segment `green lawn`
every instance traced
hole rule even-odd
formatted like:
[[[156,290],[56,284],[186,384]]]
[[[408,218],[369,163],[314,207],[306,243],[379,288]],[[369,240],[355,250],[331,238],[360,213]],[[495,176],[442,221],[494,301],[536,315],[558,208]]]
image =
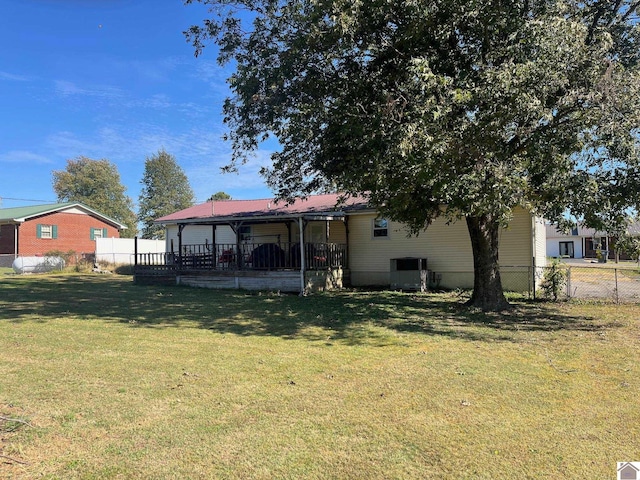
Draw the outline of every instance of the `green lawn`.
[[[133,285],[129,276],[36,275],[0,277],[0,478],[97,479],[227,478],[231,479],[526,478],[616,478],[616,461],[640,461],[640,343],[639,330],[640,306],[587,303],[566,304],[518,303],[508,315],[481,314],[460,308],[456,295],[344,292],[301,297]]]

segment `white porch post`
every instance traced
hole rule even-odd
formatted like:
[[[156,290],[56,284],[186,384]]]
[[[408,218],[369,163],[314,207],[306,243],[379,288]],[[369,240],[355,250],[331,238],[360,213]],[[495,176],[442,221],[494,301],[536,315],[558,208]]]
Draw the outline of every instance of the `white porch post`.
[[[298,220],[300,236],[300,295],[305,295],[305,271],[306,267],[305,262],[305,254],[304,231],[304,225],[303,218],[299,216]]]

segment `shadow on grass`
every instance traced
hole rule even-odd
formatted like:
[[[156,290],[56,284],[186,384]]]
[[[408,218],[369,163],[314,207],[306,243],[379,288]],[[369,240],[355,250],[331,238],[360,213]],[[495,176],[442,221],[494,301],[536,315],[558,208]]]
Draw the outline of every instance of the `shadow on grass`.
[[[264,335],[315,340],[328,339],[354,344],[364,343],[384,345],[394,332],[401,332],[447,336],[472,340],[517,341],[517,333],[522,331],[595,330],[601,328],[592,318],[568,316],[555,305],[531,302],[517,302],[512,310],[503,314],[485,313],[462,307],[463,300],[452,294],[413,294],[384,291],[341,291],[304,297],[239,291],[221,291],[183,287],[137,286],[132,283],[131,277],[79,275],[0,277],[0,321],[47,321],[66,316],[89,320],[98,319],[125,323],[135,327],[149,327],[194,326],[237,335]]]

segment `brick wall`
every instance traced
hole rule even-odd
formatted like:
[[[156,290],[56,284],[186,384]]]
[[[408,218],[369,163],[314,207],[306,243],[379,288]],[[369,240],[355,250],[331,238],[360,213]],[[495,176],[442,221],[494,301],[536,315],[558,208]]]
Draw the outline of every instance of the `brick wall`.
[[[54,250],[65,252],[72,250],[77,253],[95,253],[95,240],[91,240],[91,228],[101,229],[107,228],[107,237],[119,238],[119,230],[99,219],[86,214],[57,212],[29,220],[19,226],[19,256],[26,256],[42,255],[47,252]],[[37,224],[56,226],[57,238],[46,239],[37,237]]]

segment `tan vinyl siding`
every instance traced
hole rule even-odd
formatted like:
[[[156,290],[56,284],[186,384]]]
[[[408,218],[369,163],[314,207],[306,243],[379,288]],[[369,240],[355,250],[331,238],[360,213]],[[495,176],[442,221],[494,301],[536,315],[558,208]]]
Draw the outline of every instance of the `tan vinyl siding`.
[[[442,274],[442,286],[452,288],[458,287],[467,288],[473,286],[473,256],[466,222],[462,220],[447,224],[445,219],[438,218],[424,231],[417,236],[408,237],[406,228],[402,224],[395,222],[389,222],[389,237],[373,237],[372,228],[376,213],[353,215],[349,217],[349,266],[351,274],[351,281],[354,286],[375,285],[390,285],[390,262],[391,258],[412,257],[427,258],[428,270]],[[500,232],[500,247],[499,258],[501,265],[521,267],[518,283],[526,283],[528,278],[526,270],[531,263],[532,252],[531,215],[523,209],[517,209],[509,226]]]
[[[528,212],[521,208],[514,209],[513,217],[507,228],[501,230],[499,238],[500,245],[499,254],[499,262],[501,266],[515,267],[527,266],[531,265],[533,255],[532,251],[533,247],[532,230],[532,217]]]
[[[263,224],[251,225],[251,238],[248,243],[288,243],[288,231],[286,225],[283,223],[269,223],[267,224]],[[292,223],[291,227],[293,236],[293,229],[298,227]]]
[[[329,243],[343,244],[347,244],[346,230],[345,223],[341,220],[334,221],[329,221]]]
[[[314,230],[318,230],[322,231],[322,234],[316,243],[323,243],[327,242],[326,233],[327,225],[328,223],[329,234],[328,243],[346,244],[346,229],[344,223],[340,220],[335,220],[333,221],[311,221],[307,223],[304,234],[305,234],[305,241],[314,241],[311,238],[311,232]],[[294,241],[298,241],[299,233],[297,229],[293,237]]]

